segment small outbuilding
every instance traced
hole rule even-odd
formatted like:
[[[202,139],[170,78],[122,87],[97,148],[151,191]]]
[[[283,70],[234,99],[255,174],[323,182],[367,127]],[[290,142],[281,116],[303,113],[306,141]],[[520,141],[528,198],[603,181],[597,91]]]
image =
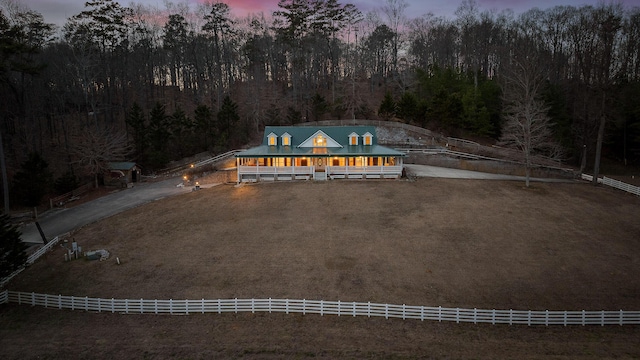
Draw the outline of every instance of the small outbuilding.
[[[133,183],[138,182],[140,178],[140,167],[136,163],[132,162],[108,162],[109,176],[105,181],[111,185],[119,184],[124,187],[129,187],[133,185]]]

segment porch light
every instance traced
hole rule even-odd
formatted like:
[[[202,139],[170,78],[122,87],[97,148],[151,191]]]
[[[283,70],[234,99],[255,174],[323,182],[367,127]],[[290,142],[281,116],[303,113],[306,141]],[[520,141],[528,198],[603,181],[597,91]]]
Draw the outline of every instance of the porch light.
[[[194,164],[190,164],[190,168],[194,168],[195,165]]]

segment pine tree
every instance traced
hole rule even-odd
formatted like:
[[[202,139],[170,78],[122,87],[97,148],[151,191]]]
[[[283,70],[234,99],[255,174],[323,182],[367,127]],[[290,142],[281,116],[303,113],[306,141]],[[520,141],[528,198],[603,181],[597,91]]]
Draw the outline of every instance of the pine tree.
[[[21,234],[17,226],[11,223],[9,216],[6,214],[0,214],[0,279],[4,278],[25,265],[27,259],[26,252],[26,245],[20,240]]]
[[[397,113],[397,106],[390,92],[387,92],[378,110],[378,115],[385,120],[388,121]]]

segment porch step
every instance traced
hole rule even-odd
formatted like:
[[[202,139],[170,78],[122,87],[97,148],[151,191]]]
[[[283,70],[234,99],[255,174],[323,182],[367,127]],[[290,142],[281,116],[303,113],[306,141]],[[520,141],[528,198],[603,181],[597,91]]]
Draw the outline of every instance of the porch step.
[[[327,175],[325,171],[317,171],[315,172],[314,173],[314,180],[322,181],[327,180]]]

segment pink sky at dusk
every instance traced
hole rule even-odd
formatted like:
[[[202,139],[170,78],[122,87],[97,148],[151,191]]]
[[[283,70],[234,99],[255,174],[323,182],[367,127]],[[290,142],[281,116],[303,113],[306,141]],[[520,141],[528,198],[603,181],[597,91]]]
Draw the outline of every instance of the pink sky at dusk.
[[[80,12],[84,9],[85,0],[16,0],[43,14],[45,21],[61,25],[70,17]],[[502,10],[511,9],[517,14],[535,7],[544,9],[559,5],[569,5],[578,7],[584,5],[596,5],[602,0],[476,0],[481,10]],[[463,0],[405,0],[409,5],[405,12],[408,18],[415,18],[430,12],[436,15],[451,18],[455,17],[454,13]],[[266,15],[270,15],[273,11],[278,9],[278,0],[222,0],[227,3],[235,16],[244,16],[249,13],[255,13],[262,12]],[[364,13],[384,7],[386,0],[344,0],[339,2],[343,4],[352,3]],[[119,3],[124,6],[128,6],[132,2],[156,7],[162,9],[164,8],[165,0],[120,0]],[[619,0],[627,8],[640,7],[640,0]],[[173,0],[172,3],[186,3],[194,5],[205,0]]]

